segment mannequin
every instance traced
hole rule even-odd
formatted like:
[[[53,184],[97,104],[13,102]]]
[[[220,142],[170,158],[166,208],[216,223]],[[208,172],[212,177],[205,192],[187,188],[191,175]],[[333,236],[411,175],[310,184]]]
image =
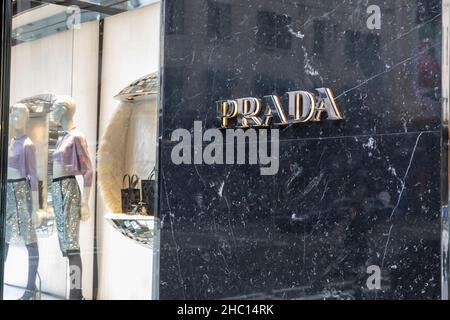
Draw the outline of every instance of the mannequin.
[[[82,289],[82,266],[79,242],[79,227],[80,221],[87,221],[90,216],[89,201],[93,175],[91,162],[88,152],[86,138],[75,126],[73,118],[76,110],[76,102],[69,96],[59,96],[54,103],[52,111],[52,119],[55,124],[61,125],[65,133],[58,141],[53,156],[53,168],[52,201],[54,209],[60,247],[63,255],[69,259],[70,275],[75,283],[71,283],[70,300],[83,300]],[[82,193],[75,177],[79,175],[83,176],[84,183]]]
[[[26,134],[26,130],[29,119],[29,111],[26,105],[22,104],[15,104],[11,109],[11,123],[13,128],[14,136],[10,142],[8,151],[7,194],[6,238],[5,259],[6,260],[10,243],[19,240],[25,244],[28,252],[28,280],[26,290],[20,300],[35,300],[37,291],[35,283],[39,261],[39,255],[35,225],[39,225],[38,218],[39,203],[38,196],[38,180],[36,166],[36,150],[35,146],[31,140]]]

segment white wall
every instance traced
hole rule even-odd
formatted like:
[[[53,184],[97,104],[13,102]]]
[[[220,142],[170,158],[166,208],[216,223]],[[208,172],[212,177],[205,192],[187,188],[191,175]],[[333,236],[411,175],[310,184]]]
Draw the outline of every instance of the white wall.
[[[135,80],[145,75],[158,70],[159,58],[160,10],[159,3],[105,19],[103,58],[102,85],[100,124],[100,137],[102,136],[119,102],[113,98],[118,92]],[[99,195],[97,210],[99,258],[99,299],[150,299],[152,290],[152,251],[139,245],[124,237],[103,219],[104,215],[108,213],[108,209]],[[156,120],[156,109],[150,118]],[[139,116],[139,110],[133,116]],[[152,150],[156,151],[156,147]]]
[[[12,48],[11,83],[11,103],[30,96],[45,93],[72,95],[77,102],[77,112],[75,118],[78,128],[86,134],[92,159],[95,166],[97,85],[98,51],[98,22],[91,22],[82,25],[81,29],[59,33],[48,37],[18,45]],[[40,258],[39,273],[42,279],[43,290],[64,297],[66,290],[66,260],[61,256],[56,231],[50,238],[39,238],[39,244]],[[80,239],[83,263],[83,282],[86,298],[92,298],[93,270],[93,251],[94,219],[81,225]],[[26,250],[22,247],[11,247],[6,266],[5,281],[9,283],[22,286],[26,283],[27,273],[27,259]],[[91,206],[94,210],[94,198],[92,197]],[[39,153],[47,150],[38,150]]]

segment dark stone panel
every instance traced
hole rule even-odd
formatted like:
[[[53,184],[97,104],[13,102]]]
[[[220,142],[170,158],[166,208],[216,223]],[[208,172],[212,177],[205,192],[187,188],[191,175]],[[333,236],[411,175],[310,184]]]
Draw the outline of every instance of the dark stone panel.
[[[280,165],[278,175],[262,177],[258,165],[227,166],[189,165],[176,166],[167,161],[162,169],[163,188],[161,202],[162,221],[161,246],[160,294],[163,299],[187,298],[198,299],[239,297],[281,298],[400,299],[438,298],[440,294],[440,225],[439,212],[440,133],[436,132],[285,141],[280,144]],[[382,290],[367,290],[367,266],[378,265],[382,271]],[[163,148],[162,159],[170,159],[171,148]]]
[[[259,298],[350,299],[435,299],[440,297],[440,208],[441,114],[440,95],[441,25],[440,0],[370,1],[381,9],[381,29],[368,29],[368,2],[353,0],[312,0],[290,1],[268,0],[165,0],[165,30],[162,75],[161,170],[160,217],[162,221],[160,257],[160,297],[164,299]],[[344,114],[344,120],[289,126],[280,130],[280,170],[273,176],[262,176],[258,165],[174,165],[171,158],[173,131],[180,128],[193,132],[194,121],[201,121],[204,129],[217,127],[215,100],[277,94],[299,89],[311,91],[319,87],[331,87]],[[382,272],[382,289],[369,291],[366,284],[369,266],[379,266]]]
[[[164,42],[163,77],[164,113],[162,134],[166,144],[174,128],[192,128],[194,119],[203,121],[206,128],[217,126],[215,100],[274,94],[283,95],[286,91],[301,90],[313,91],[318,87],[328,87],[332,89],[346,120],[335,123],[307,124],[284,129],[283,139],[424,131],[440,129],[440,1],[373,1],[369,4],[379,5],[381,16],[380,29],[369,29],[367,24],[371,15],[367,13],[368,3],[355,0],[291,1],[267,0],[230,0],[226,1],[192,0],[186,5],[183,0],[166,0],[166,32]]]

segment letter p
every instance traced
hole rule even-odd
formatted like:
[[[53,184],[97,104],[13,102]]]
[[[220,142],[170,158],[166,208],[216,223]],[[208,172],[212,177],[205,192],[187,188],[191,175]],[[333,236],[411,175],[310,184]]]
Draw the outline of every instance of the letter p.
[[[236,101],[234,100],[224,100],[216,102],[217,104],[221,126],[222,129],[227,129],[229,124],[229,120],[237,117],[238,111],[238,106]]]

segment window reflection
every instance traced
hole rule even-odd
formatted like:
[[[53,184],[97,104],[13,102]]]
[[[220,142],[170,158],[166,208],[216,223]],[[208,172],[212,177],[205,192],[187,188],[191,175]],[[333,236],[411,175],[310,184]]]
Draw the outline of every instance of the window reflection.
[[[314,32],[314,41],[313,50],[315,54],[320,55],[324,55],[325,53],[325,21],[320,20],[316,20],[315,19],[313,28]]]
[[[257,25],[258,29],[256,37],[257,43],[264,46],[276,48],[281,49],[290,49],[292,44],[292,35],[289,31],[289,26],[291,22],[291,17],[284,15],[277,14],[273,12],[264,11],[260,11],[257,15]]]

